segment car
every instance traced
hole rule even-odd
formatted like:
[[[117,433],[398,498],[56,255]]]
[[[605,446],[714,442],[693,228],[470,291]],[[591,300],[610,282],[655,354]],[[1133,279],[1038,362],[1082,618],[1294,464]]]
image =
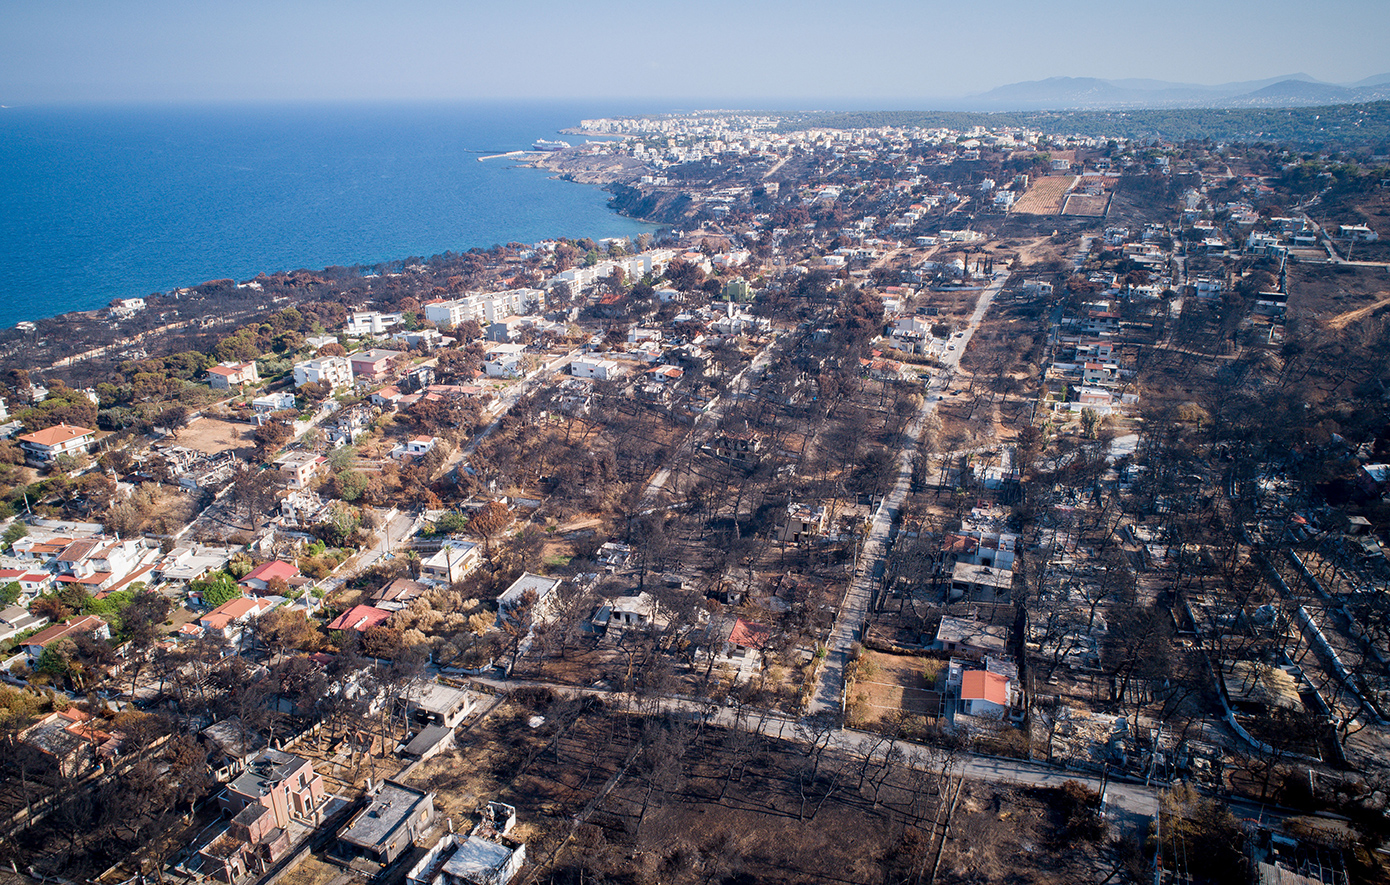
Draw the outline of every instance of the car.
[[[948,350],[951,351],[955,351],[957,347],[953,344],[948,346]]]

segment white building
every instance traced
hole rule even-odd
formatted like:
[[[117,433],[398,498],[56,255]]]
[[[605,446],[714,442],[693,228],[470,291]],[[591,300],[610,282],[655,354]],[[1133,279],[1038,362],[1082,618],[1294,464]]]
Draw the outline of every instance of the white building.
[[[510,585],[498,598],[498,608],[497,623],[499,627],[505,622],[512,621],[516,613],[530,597],[535,596],[531,612],[532,619],[537,622],[545,622],[554,614],[558,599],[557,590],[561,583],[560,579],[546,577],[526,572]]]
[[[571,362],[569,374],[575,377],[597,380],[607,380],[617,377],[622,371],[622,366],[618,363],[611,360],[580,357]]]
[[[480,552],[477,544],[465,540],[450,538],[445,541],[441,549],[422,562],[420,572],[421,578],[447,584],[451,584],[462,580],[476,568],[480,561]]]
[[[47,464],[61,456],[84,452],[94,439],[95,431],[81,427],[64,424],[60,424],[18,437],[27,460],[40,464]]]
[[[391,328],[403,322],[403,315],[399,313],[382,313],[374,311],[366,311],[351,314],[345,327],[345,334],[352,337],[374,336],[383,335]]]
[[[146,303],[143,298],[127,298],[114,301],[108,311],[108,317],[115,319],[124,319],[132,316],[139,311],[145,309]]]
[[[296,389],[310,383],[321,383],[329,385],[334,390],[353,385],[353,374],[350,361],[345,357],[331,356],[317,358],[296,364],[294,368],[294,378]]]
[[[394,460],[401,461],[412,461],[421,459],[431,451],[437,443],[437,438],[432,436],[420,436],[411,439],[404,443],[394,446],[388,455]]]
[[[512,316],[526,313],[545,307],[544,292],[538,289],[522,288],[492,293],[474,293],[455,299],[435,302],[424,305],[425,319],[442,327],[453,326],[472,320],[484,326],[504,320]]]
[[[525,344],[502,343],[491,346],[484,354],[483,368],[488,377],[518,378],[523,374],[522,357],[526,350]]]
[[[258,423],[263,423],[266,416],[273,412],[294,409],[296,404],[296,397],[292,392],[284,391],[268,394],[253,399],[251,404],[256,414]]]

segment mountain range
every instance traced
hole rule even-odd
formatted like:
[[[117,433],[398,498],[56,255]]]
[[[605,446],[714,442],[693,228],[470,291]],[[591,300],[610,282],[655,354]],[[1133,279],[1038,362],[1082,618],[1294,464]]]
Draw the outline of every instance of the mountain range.
[[[1306,74],[1299,73],[1262,80],[1203,85],[1144,79],[1110,79],[1058,77],[1010,84],[961,100],[960,105],[975,110],[1001,111],[1130,109],[1153,108],[1259,108],[1313,106],[1356,103],[1390,99],[1390,73],[1373,76],[1354,83],[1340,84],[1321,82]]]

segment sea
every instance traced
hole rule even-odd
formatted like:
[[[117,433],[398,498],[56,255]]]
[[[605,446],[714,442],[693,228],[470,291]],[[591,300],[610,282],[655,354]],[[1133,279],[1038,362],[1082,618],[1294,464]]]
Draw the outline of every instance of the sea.
[[[518,166],[516,159],[479,157],[529,148],[538,139],[584,141],[557,132],[586,118],[653,111],[566,103],[0,107],[0,328],[65,312],[101,308],[115,298],[140,297],[214,279],[246,280],[262,272],[373,264],[511,242],[532,243],[548,238],[634,236],[654,227],[609,211],[603,190],[557,179],[550,172]]]

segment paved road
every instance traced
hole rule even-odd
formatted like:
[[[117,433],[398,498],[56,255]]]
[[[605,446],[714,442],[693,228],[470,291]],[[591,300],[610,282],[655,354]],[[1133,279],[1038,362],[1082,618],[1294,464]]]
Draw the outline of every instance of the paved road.
[[[583,348],[577,348],[552,360],[516,383],[485,410],[484,415],[492,415],[492,420],[465,446],[443,464],[436,473],[436,477],[446,474],[474,453],[481,444],[496,431],[502,419],[520,399],[561,367],[570,363],[583,352]]]
[[[1069,780],[1077,781],[1099,790],[1100,778],[1093,774],[1070,771],[1054,766],[1028,761],[960,753],[952,761],[950,774],[975,780],[1032,787],[1056,787]],[[710,724],[725,727],[756,727],[767,737],[809,744],[817,732],[811,722],[746,708],[740,711],[704,700],[686,697],[669,697],[662,702],[666,712],[685,712]],[[1155,814],[1158,804],[1158,788],[1111,779],[1107,789],[1107,806],[1117,813],[1150,817]],[[525,687],[544,687],[563,695],[598,697],[613,705],[631,704],[632,695],[602,689],[584,688],[527,680],[507,680],[479,677],[472,681],[493,690],[507,690]],[[831,732],[828,745],[846,754],[861,755],[876,747],[883,753],[884,735],[836,727]],[[903,762],[913,761],[937,768],[944,758],[938,748],[899,740],[895,745],[904,755]]]
[[[423,521],[423,512],[399,511],[393,507],[389,510],[377,510],[382,526],[372,547],[360,552],[350,565],[321,583],[322,599],[326,597],[357,575],[366,570],[391,553],[391,548],[412,537]],[[309,614],[316,610],[321,603],[321,598],[309,593],[289,606],[302,606]]]
[[[951,761],[950,773],[959,777],[992,783],[1032,787],[1056,787],[1068,781],[1076,781],[1098,791],[1102,778],[1094,773],[1074,771],[1044,763],[958,752]],[[685,713],[721,727],[754,727],[767,736],[808,745],[817,735],[814,719],[799,720],[748,707],[738,710],[703,699],[672,695],[662,701],[664,713]],[[1156,815],[1164,784],[1151,785],[1110,776],[1106,784],[1106,810],[1117,825],[1132,826]],[[474,677],[470,681],[493,691],[506,691],[524,687],[544,687],[566,697],[587,696],[602,698],[609,705],[634,707],[634,696],[606,689],[584,688],[532,680]],[[847,754],[861,755],[876,747],[881,755],[886,742],[883,735],[836,727],[832,731],[827,745]],[[1252,801],[1222,797],[1237,817],[1270,821],[1299,816],[1302,812]],[[903,763],[911,761],[937,768],[945,758],[941,749],[900,739],[894,746],[903,753]],[[1319,817],[1335,821],[1345,821],[1335,814],[1319,813]]]
[[[923,405],[903,435],[903,444],[899,454],[897,480],[873,516],[869,532],[862,546],[857,566],[831,632],[827,657],[818,674],[818,681],[810,705],[810,713],[842,710],[844,689],[844,670],[850,658],[852,647],[859,639],[874,591],[880,581],[886,564],[889,535],[898,510],[909,491],[913,462],[918,450],[918,441],[925,419],[936,407],[939,396],[947,389],[946,379],[953,375],[965,350],[993,300],[1008,278],[1007,272],[999,272],[992,283],[980,293],[975,310],[960,337],[950,339],[956,349],[946,351],[941,361],[942,368],[927,386]]]

